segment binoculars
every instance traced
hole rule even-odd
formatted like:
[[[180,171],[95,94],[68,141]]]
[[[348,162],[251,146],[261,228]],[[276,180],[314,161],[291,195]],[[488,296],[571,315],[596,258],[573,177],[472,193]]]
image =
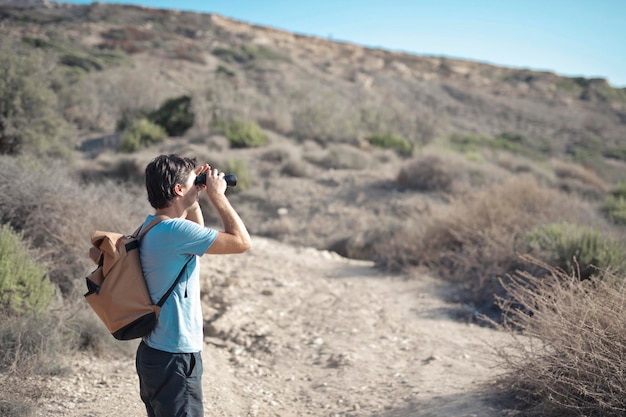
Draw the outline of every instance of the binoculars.
[[[237,176],[234,174],[230,173],[225,175],[224,178],[227,184],[227,186],[233,187],[237,185]],[[194,185],[198,186],[205,185],[206,183],[206,172],[198,175],[194,181]]]

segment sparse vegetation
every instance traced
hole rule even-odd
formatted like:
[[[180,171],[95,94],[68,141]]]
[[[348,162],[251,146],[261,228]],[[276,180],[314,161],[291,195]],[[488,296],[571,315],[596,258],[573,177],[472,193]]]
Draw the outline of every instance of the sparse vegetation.
[[[68,125],[57,111],[57,97],[52,88],[52,78],[50,74],[50,65],[43,54],[27,51],[22,51],[16,46],[9,42],[3,43],[0,47],[0,103],[0,154],[34,154],[39,156],[60,157],[68,158],[69,148],[67,141],[63,136],[67,131]]]
[[[305,178],[309,177],[311,174],[311,170],[308,164],[304,161],[300,160],[290,159],[284,163],[281,169],[281,173],[292,177]]]
[[[606,182],[593,170],[585,166],[560,160],[552,159],[551,164],[556,176],[559,181],[558,185],[560,189],[568,192],[575,193],[587,198],[597,199],[604,196],[608,189]]]
[[[396,179],[398,185],[409,190],[425,192],[450,193],[468,192],[476,187],[481,187],[489,184],[503,181],[508,176],[503,172],[498,172],[498,169],[481,161],[472,161],[467,154],[463,156],[451,153],[429,152],[424,152],[409,160],[402,165]]]
[[[428,192],[434,191],[443,192],[448,192],[452,191],[453,184],[461,173],[458,166],[445,163],[441,156],[434,155],[424,155],[410,162],[400,169],[397,179],[398,185],[414,190]]]
[[[420,265],[428,266],[444,278],[460,285],[464,300],[473,302],[480,310],[493,314],[494,296],[503,292],[498,278],[520,267],[518,259],[527,235],[531,230],[543,224],[570,219],[571,223],[582,222],[586,217],[584,205],[554,190],[541,187],[532,178],[514,178],[503,183],[487,187],[477,193],[452,200],[451,204],[434,212],[431,217],[414,219],[402,228],[397,228],[391,238],[384,239],[385,243],[377,246],[375,259],[382,266],[394,269],[404,269]]]
[[[604,152],[604,156],[608,157],[606,158],[611,158],[623,161],[626,161],[626,147],[624,146],[619,146],[612,148],[608,149]]]
[[[22,44],[52,52],[58,55],[58,61],[60,65],[72,68],[77,68],[86,73],[93,71],[101,71],[108,67],[119,65],[125,61],[126,55],[122,52],[116,50],[112,51],[100,50],[91,50],[83,48],[79,43],[72,43],[59,39],[46,39],[38,37],[22,37]]]
[[[559,222],[540,226],[530,231],[526,236],[530,254],[552,266],[560,269],[571,275],[576,274],[582,279],[587,279],[607,269],[611,269],[619,275],[626,274],[626,259],[624,259],[624,246],[605,234],[601,234],[598,230],[590,227]]]
[[[288,61],[288,58],[266,47],[256,47],[245,45],[235,48],[218,47],[213,50],[212,53],[219,58],[229,63],[248,64],[257,60],[277,60]]]
[[[507,297],[500,300],[505,319],[500,328],[511,333],[511,344],[497,348],[498,355],[508,372],[501,378],[498,390],[510,393],[514,403],[508,405],[530,416],[558,416],[573,415],[617,417],[624,415],[626,392],[622,378],[626,370],[624,360],[623,324],[626,319],[626,310],[623,304],[625,287],[621,279],[606,272],[600,272],[596,280],[582,280],[576,273],[571,274],[543,265],[548,274],[537,277],[527,273],[517,274],[505,284]]]
[[[169,136],[182,136],[187,130],[193,126],[195,117],[191,105],[191,97],[187,95],[168,99],[156,110],[148,115],[148,119],[155,124],[160,126],[166,131]]]
[[[550,143],[547,139],[539,138],[530,138],[523,134],[516,132],[504,132],[494,137],[489,137],[473,134],[455,134],[451,135],[449,141],[452,148],[462,152],[473,152],[487,149],[495,151],[504,151],[523,156],[540,160],[545,159],[551,154],[552,150]]]
[[[219,120],[214,123],[220,131],[224,134],[230,143],[231,147],[238,148],[258,147],[267,143],[269,139],[263,131],[255,122],[236,119],[232,119],[228,120]]]
[[[607,197],[601,207],[603,213],[612,223],[620,225],[626,225],[626,182],[620,182],[611,193],[611,195]]]
[[[51,303],[54,292],[53,288],[49,281],[45,267],[37,262],[28,254],[27,249],[23,244],[23,235],[17,234],[7,225],[1,225],[0,230],[0,309],[15,314],[29,312],[41,312]]]
[[[273,38],[272,32],[241,25],[237,32],[209,17],[185,12],[165,13],[153,9],[94,3],[90,6],[23,10],[3,9],[2,38],[22,40],[0,45],[0,328],[0,374],[64,374],[62,357],[81,349],[100,354],[111,351],[112,339],[80,300],[81,278],[93,265],[85,256],[89,233],[96,229],[134,231],[149,210],[141,181],[145,164],[157,152],[193,155],[238,176],[238,186],[228,191],[252,231],[300,246],[332,247],[346,256],[374,261],[378,266],[412,276],[423,268],[457,286],[453,299],[491,316],[492,324],[519,337],[511,350],[502,349],[502,360],[512,372],[501,382],[525,402],[520,408],[539,415],[623,416],[623,311],[624,249],[626,217],[626,185],[614,183],[624,177],[623,114],[626,90],[613,88],[603,81],[479,65],[477,71],[507,93],[496,97],[457,70],[457,60],[413,57],[355,47],[353,55],[327,41],[310,41],[304,36]],[[125,156],[112,146],[88,157],[74,150],[75,136],[101,137],[115,130],[116,120]],[[0,413],[25,417],[32,409],[0,388]],[[529,253],[542,260],[539,266],[519,257]],[[266,37],[272,47],[256,46]]]
[[[604,212],[609,220],[614,223],[620,225],[626,225],[626,200],[622,197],[608,197],[602,207],[603,212]]]
[[[150,146],[163,140],[167,135],[166,131],[158,125],[144,118],[134,121],[122,134],[120,146],[121,151],[128,153],[134,152],[146,147]]]
[[[216,73],[219,74],[223,75],[227,77],[236,77],[237,75],[237,73],[233,70],[223,65],[219,65],[216,70]]]
[[[405,156],[411,156],[415,147],[406,139],[400,136],[395,135],[391,134],[385,135],[376,135],[370,136],[366,139],[371,145],[386,149],[391,149],[395,151],[400,155]]]
[[[159,141],[166,136],[182,136],[194,125],[195,117],[192,107],[192,101],[191,96],[183,96],[166,99],[158,109],[151,111],[145,108],[129,109],[123,112],[121,117],[117,122],[116,129],[125,133],[130,130],[134,130],[133,135],[137,136],[137,129],[144,129],[147,138],[144,143],[138,141],[139,137],[135,137],[128,138],[128,143],[125,150],[132,149],[131,151],[137,150],[156,141],[148,139],[153,136]],[[160,129],[154,129],[155,126]]]
[[[305,155],[305,159],[312,163],[327,169],[346,169],[361,170],[366,168],[369,164],[370,159],[366,153],[353,146],[345,144],[339,144],[330,146],[322,152]]]

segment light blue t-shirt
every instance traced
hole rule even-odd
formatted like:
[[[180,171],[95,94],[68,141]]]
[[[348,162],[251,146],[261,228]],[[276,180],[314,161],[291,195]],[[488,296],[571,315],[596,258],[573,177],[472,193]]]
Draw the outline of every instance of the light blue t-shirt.
[[[157,324],[154,330],[142,340],[149,346],[159,350],[174,353],[184,353],[201,352],[203,344],[203,323],[200,294],[199,261],[198,257],[205,253],[219,234],[216,230],[201,226],[194,222],[180,218],[174,218],[162,221],[151,229],[140,241],[140,258],[148,289],[153,302],[157,303],[173,283],[186,262],[192,257],[181,279],[161,309]],[[148,215],[144,227],[154,219],[155,215]]]

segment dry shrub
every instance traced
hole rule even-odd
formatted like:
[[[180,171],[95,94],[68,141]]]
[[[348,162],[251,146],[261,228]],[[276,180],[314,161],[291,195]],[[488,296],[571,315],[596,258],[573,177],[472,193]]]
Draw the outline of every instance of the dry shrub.
[[[313,170],[310,165],[306,162],[302,160],[290,159],[283,164],[281,170],[281,174],[292,177],[303,178],[308,178],[312,176]]]
[[[81,298],[84,291],[84,278],[95,266],[88,257],[89,237],[94,230],[109,230],[131,233],[140,225],[148,211],[144,190],[131,184],[118,184],[104,180],[97,184],[83,184],[69,172],[68,167],[50,162],[44,168],[35,161],[0,157],[0,223],[8,224],[22,233],[36,252],[38,260],[47,266],[51,281],[58,286],[64,299],[57,300],[60,304],[42,314],[0,317],[0,372],[9,371],[24,373],[63,373],[63,368],[57,359],[77,349],[88,350],[98,353],[111,351],[114,340]]]
[[[546,165],[524,157],[506,152],[501,152],[494,155],[493,161],[497,166],[515,174],[531,174],[541,185],[552,185],[556,182],[555,174]]]
[[[13,316],[2,315],[0,323],[0,372],[24,375],[36,374],[45,375],[57,375],[67,372],[59,360],[61,356],[70,352],[73,342],[65,328],[66,320],[61,318],[62,314],[47,313],[45,314],[29,314],[21,316]]]
[[[69,370],[62,358],[78,351],[87,351],[99,355],[121,353],[130,356],[136,344],[130,343],[120,343],[114,339],[87,304],[69,301],[63,303],[62,308],[56,308],[40,314],[10,315],[0,314],[0,373],[22,376],[37,375],[65,375]]]
[[[485,308],[493,307],[494,294],[502,292],[497,278],[517,267],[517,249],[527,232],[538,225],[558,220],[570,221],[576,223],[586,216],[588,210],[584,204],[565,194],[551,189],[542,188],[531,177],[515,177],[502,184],[489,187],[475,194],[458,198],[436,212],[430,217],[407,222],[403,228],[398,228],[393,236],[377,247],[377,261],[379,265],[393,269],[422,265],[432,268],[444,278],[461,285],[464,292],[463,298]]]
[[[294,157],[294,152],[290,150],[285,148],[284,145],[279,146],[274,146],[263,153],[260,158],[264,161],[276,163],[282,163],[288,161]]]
[[[484,186],[502,181],[506,173],[495,166],[471,161],[460,155],[445,153],[428,152],[420,155],[403,166],[398,174],[396,181],[400,186],[414,191],[452,193],[465,191],[470,188]]]
[[[393,239],[397,235],[408,229],[415,233],[414,227],[417,223],[400,222],[391,220],[369,229],[355,233],[349,237],[335,242],[327,248],[329,250],[335,252],[345,257],[355,259],[371,260],[385,262],[380,259],[381,246]],[[398,251],[396,255],[403,256],[401,254],[412,251],[407,247],[412,243],[409,241],[403,242],[403,251]],[[397,242],[394,241],[397,250]]]
[[[559,186],[562,190],[579,194],[583,196],[596,199],[605,195],[609,189],[608,185],[599,176],[596,172],[581,165],[566,162],[554,159],[550,162],[558,179]]]
[[[33,406],[30,404],[21,400],[10,399],[4,400],[0,400],[0,414],[4,417],[24,417],[29,416],[33,414]],[[7,397],[13,397],[10,393]]]
[[[123,185],[104,180],[97,184],[83,184],[63,164],[49,162],[44,168],[37,161],[0,157],[0,223],[12,225],[13,229],[24,234],[38,254],[38,258],[48,267],[50,279],[67,295],[73,290],[75,284],[95,265],[86,256],[90,245],[89,236],[95,230],[118,230],[124,233],[132,233],[142,221],[149,208],[142,187],[130,184]]]
[[[434,155],[422,155],[404,166],[400,171],[397,178],[397,183],[401,186],[412,190],[428,192],[434,191],[451,192],[456,178],[460,177],[461,173],[460,167],[454,164],[446,164],[441,156],[432,154]]]
[[[354,146],[345,144],[333,144],[323,151],[315,153],[307,153],[304,158],[309,162],[320,166],[327,169],[346,169],[361,170],[372,165],[373,160],[368,153]]]
[[[520,402],[514,406],[527,408],[527,415],[540,416],[624,416],[626,412],[626,386],[623,381],[626,376],[626,333],[624,326],[626,319],[626,287],[622,278],[604,276],[599,280],[580,280],[577,274],[568,275],[556,269],[543,265],[548,272],[546,276],[537,277],[527,273],[518,273],[504,285],[508,298],[499,300],[506,319],[500,327],[511,334],[511,343],[506,346],[497,347],[498,356],[507,372],[501,379],[501,386]]]
[[[131,155],[108,153],[102,153],[94,160],[90,160],[86,166],[78,170],[81,179],[87,182],[101,182],[104,178],[113,180],[117,182],[127,182],[144,185],[144,174],[146,163],[136,154]]]

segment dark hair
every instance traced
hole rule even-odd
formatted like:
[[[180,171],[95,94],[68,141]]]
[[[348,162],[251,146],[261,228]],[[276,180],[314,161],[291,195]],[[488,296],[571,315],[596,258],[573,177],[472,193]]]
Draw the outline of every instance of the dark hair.
[[[175,197],[174,188],[176,184],[184,184],[187,180],[191,172],[196,166],[196,162],[195,158],[180,157],[174,154],[168,155],[161,155],[157,157],[147,165],[145,172],[146,187],[149,201],[152,206],[156,209],[164,208],[169,206],[171,201]]]

